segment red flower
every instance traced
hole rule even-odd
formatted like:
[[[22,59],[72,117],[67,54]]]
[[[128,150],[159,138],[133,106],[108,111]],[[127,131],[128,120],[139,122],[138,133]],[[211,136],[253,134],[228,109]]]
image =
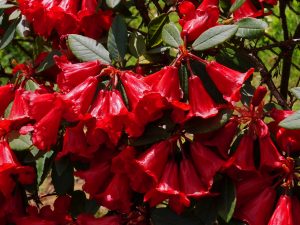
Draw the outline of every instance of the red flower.
[[[191,144],[190,151],[192,160],[203,184],[204,184],[206,189],[209,190],[212,186],[214,177],[219,170],[220,170],[224,163],[224,161],[220,158],[213,152],[209,149],[202,145],[200,142],[195,141]]]
[[[240,92],[239,92],[243,84],[249,77],[254,71],[254,69],[253,68],[249,69],[246,73],[241,73],[239,72],[226,67],[214,61],[207,63],[206,69],[210,77],[218,89],[223,95],[223,98],[227,101],[231,103],[232,102],[236,102],[240,100]]]
[[[64,101],[69,103],[69,107],[66,107],[66,111],[64,114],[64,118],[69,121],[75,121],[81,119],[84,114],[86,113],[90,106],[94,97],[97,87],[98,82],[97,78],[93,77],[88,77],[86,80],[71,90],[70,92],[63,96]]]
[[[0,116],[3,116],[4,113],[9,104],[14,98],[15,93],[14,89],[14,85],[10,84],[8,84],[0,87]]]
[[[279,199],[275,210],[268,224],[269,225],[294,225],[293,219],[292,208],[292,200],[290,196],[286,195],[282,195]]]
[[[208,118],[216,115],[218,112],[216,105],[205,89],[202,82],[198,76],[192,75],[194,76],[189,77],[189,100],[190,106],[191,108],[189,112],[188,117],[189,118],[197,116],[204,118]]]
[[[194,40],[198,37],[205,31],[210,28],[217,25],[217,21],[219,17],[219,11],[218,7],[212,5],[208,5],[203,11],[203,7],[198,7],[195,11],[191,5],[191,4],[184,3],[186,4],[182,5],[179,9],[180,14],[184,14],[184,15],[180,21],[179,21],[183,29],[182,30],[182,34],[183,36],[187,35],[187,40],[190,42]]]
[[[172,151],[172,147],[173,143],[169,140],[165,140],[153,145],[136,159],[133,166],[137,167],[134,174],[129,174],[131,181],[132,187],[135,191],[139,192],[144,193],[154,187],[158,182],[164,170],[164,168]]]
[[[275,190],[270,187],[267,188],[263,190],[263,191],[253,198],[249,200],[249,202],[241,207],[240,208],[236,208],[234,216],[237,218],[246,222],[250,225],[267,225],[267,224],[272,213],[274,203],[275,203],[276,194]]]
[[[64,92],[68,92],[74,88],[81,83],[85,81],[88,77],[95,76],[99,74],[101,70],[101,65],[99,61],[98,60],[94,61],[79,63],[73,64],[67,60],[68,59],[64,56],[60,57],[56,57],[54,58],[58,67],[60,68],[61,72],[58,74],[57,79],[57,83],[60,89]]]
[[[269,123],[270,131],[275,135],[277,143],[282,151],[284,151],[288,153],[291,153],[300,151],[300,131],[298,130],[289,130],[278,126],[279,122],[281,121],[285,118],[294,113],[293,111],[288,111],[273,109],[271,112],[271,116],[274,120],[273,122]]]
[[[234,16],[234,20],[239,20],[243,18],[250,17],[256,17],[263,16],[264,14],[263,10],[257,10],[256,8],[251,1],[252,0],[246,0],[241,7],[236,10],[233,14]],[[232,5],[236,0],[231,0]]]

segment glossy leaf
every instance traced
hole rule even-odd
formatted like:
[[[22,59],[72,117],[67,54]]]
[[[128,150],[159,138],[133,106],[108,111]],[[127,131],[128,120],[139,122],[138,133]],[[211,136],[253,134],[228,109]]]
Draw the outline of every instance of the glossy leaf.
[[[300,100],[300,87],[294,87],[296,88],[292,88],[291,91],[294,96],[299,100]]]
[[[120,16],[116,16],[111,27],[109,31],[108,37],[108,41],[107,45],[109,53],[112,59],[118,62],[122,62],[125,56],[127,49],[127,44],[126,44],[128,40],[126,23],[125,23],[124,19]]]
[[[13,39],[15,35],[16,31],[16,28],[18,24],[20,21],[20,19],[17,19],[13,21],[9,26],[2,37],[0,43],[0,50],[5,48],[6,46],[10,44],[10,43]]]
[[[81,35],[74,34],[70,34],[68,37],[67,43],[70,49],[75,56],[79,59],[83,61],[89,61],[98,60],[102,62],[103,63],[109,64],[112,62],[111,61],[109,57],[109,52],[105,49],[103,45],[99,43],[95,40]]]
[[[137,58],[143,55],[146,51],[146,47],[145,40],[144,36],[136,32],[133,32],[129,37],[129,50],[131,54]]]
[[[164,26],[162,32],[162,38],[165,43],[173,47],[177,48],[183,44],[183,40],[181,38],[180,33],[178,29],[174,23],[169,23]]]
[[[253,39],[261,36],[264,32],[268,25],[267,24],[267,23],[261,20],[248,17],[250,18],[244,18],[242,19],[237,22],[238,28],[238,29],[235,35],[238,37],[246,38],[249,39]]]
[[[169,19],[168,14],[164,13],[150,21],[149,25],[148,26],[148,38],[147,36],[148,41],[148,45],[152,48],[157,46],[162,43],[162,30],[165,24],[169,22]]]
[[[55,190],[58,195],[64,195],[73,191],[74,186],[74,182],[73,167],[70,162],[66,163],[65,168],[64,170],[60,171],[57,170],[57,163],[56,161],[53,167],[52,166],[52,171],[51,175],[53,183]]]
[[[224,42],[229,39],[236,33],[238,29],[238,25],[219,25],[221,26],[216,26],[209,29],[203,33],[196,39],[192,45],[193,50],[200,51],[202,51],[211,48]]]
[[[296,112],[279,123],[279,127],[280,126],[284,128],[293,130],[298,129],[300,129],[300,111],[298,111]]]
[[[157,208],[153,210],[151,214],[151,218],[153,221],[154,225],[197,225],[200,223],[194,218],[190,218],[186,216],[180,215],[178,215],[168,208]]]
[[[20,135],[16,132],[10,132],[9,137],[9,143],[10,147],[14,150],[20,151],[27,150],[32,146],[31,136],[29,134],[25,135]]]

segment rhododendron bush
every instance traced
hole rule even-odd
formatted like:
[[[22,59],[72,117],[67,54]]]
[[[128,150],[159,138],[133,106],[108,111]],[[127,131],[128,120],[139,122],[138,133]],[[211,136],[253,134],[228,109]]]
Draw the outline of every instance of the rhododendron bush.
[[[299,82],[300,4],[295,0],[65,0],[0,0],[0,48],[5,52],[1,64],[8,55],[12,61],[0,70],[0,225],[227,225],[300,225],[300,116],[299,105],[300,93]]]

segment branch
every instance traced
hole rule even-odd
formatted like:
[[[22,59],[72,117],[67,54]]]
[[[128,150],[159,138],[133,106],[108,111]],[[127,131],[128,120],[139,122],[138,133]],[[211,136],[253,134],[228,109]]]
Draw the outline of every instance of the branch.
[[[300,44],[300,39],[292,39],[288,40],[280,42],[276,42],[276,43],[261,47],[250,49],[253,50],[255,52],[266,50],[267,50],[278,47],[287,47],[295,45]]]

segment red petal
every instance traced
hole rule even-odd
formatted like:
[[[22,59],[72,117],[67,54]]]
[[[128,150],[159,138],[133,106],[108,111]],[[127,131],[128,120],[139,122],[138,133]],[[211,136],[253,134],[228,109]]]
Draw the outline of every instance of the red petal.
[[[220,64],[214,61],[211,62],[206,65],[206,69],[210,77],[215,84],[218,89],[223,95],[223,97],[226,101],[231,102],[236,102],[240,100],[240,92],[239,92],[243,84],[249,77],[254,71],[254,69],[253,68],[249,69],[246,73],[242,73],[231,69]]]
[[[290,197],[290,196],[285,195],[281,195],[279,199],[275,210],[268,224],[269,225],[294,225],[293,221],[292,210],[292,201]]]
[[[0,116],[3,116],[4,113],[9,104],[14,98],[15,93],[14,90],[14,86],[15,85],[9,84],[0,87]]]

